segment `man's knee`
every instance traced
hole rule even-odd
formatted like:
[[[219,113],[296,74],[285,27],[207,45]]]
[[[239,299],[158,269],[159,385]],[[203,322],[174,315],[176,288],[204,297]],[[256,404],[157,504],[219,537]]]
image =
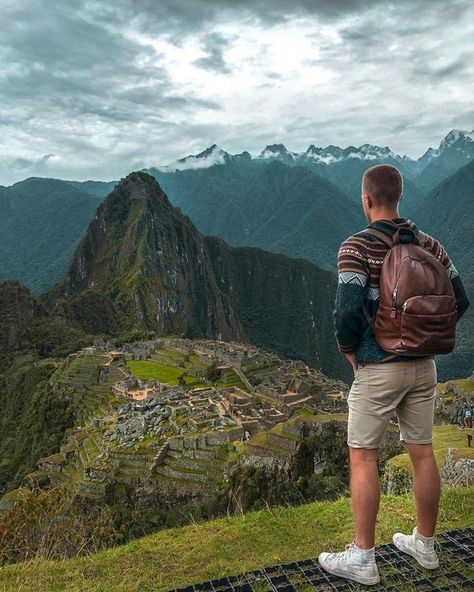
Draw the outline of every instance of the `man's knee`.
[[[412,463],[416,464],[418,462],[434,458],[434,455],[432,443],[422,444],[417,444],[413,443],[405,442],[405,446],[411,459]]]
[[[378,452],[378,448],[369,448],[353,447],[349,446],[349,450],[350,462],[352,466],[357,464],[366,463],[372,463],[377,461]]]

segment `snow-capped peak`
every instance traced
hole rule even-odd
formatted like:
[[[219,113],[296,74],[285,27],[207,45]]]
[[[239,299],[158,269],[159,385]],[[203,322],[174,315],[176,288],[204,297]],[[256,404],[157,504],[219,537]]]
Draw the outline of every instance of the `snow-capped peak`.
[[[469,142],[473,142],[474,129],[472,132],[456,129],[452,129],[443,139],[440,144],[439,149],[441,151],[446,149],[456,142],[461,138]]]
[[[179,159],[173,163],[169,163],[168,167],[177,170],[195,169],[202,168],[207,168],[214,165],[225,164],[230,158],[230,154],[214,144],[196,155],[190,155],[186,157]]]
[[[259,154],[258,159],[271,159],[288,160],[292,161],[299,156],[298,153],[288,151],[288,149],[282,144],[275,144],[271,145],[267,145],[263,151]]]
[[[474,140],[474,130],[468,131],[456,129],[452,129],[442,140],[440,143],[439,148],[435,149],[430,147],[422,156],[418,161],[426,162],[434,159],[438,157],[461,139],[460,145],[461,151],[463,147],[465,147],[472,151],[472,145],[470,148],[465,144],[471,144]]]
[[[312,143],[302,156],[307,159],[320,164],[332,164],[347,159],[374,160],[380,160],[389,158],[396,159],[400,158],[387,147],[381,147],[365,144],[358,147],[350,146],[344,149],[337,146],[331,145],[324,148],[317,147]]]
[[[358,150],[360,153],[366,155],[366,157],[373,159],[386,158],[392,158],[394,159],[399,158],[388,146],[382,147],[367,144],[359,146]]]

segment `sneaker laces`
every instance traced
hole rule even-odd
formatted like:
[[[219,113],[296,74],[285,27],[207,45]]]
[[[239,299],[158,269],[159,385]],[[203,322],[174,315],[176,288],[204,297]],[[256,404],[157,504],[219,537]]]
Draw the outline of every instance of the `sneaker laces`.
[[[327,557],[327,561],[333,563],[338,563],[342,561],[350,559],[354,553],[355,549],[355,545],[353,541],[352,543],[345,544],[345,551],[340,552],[336,553],[332,553]]]

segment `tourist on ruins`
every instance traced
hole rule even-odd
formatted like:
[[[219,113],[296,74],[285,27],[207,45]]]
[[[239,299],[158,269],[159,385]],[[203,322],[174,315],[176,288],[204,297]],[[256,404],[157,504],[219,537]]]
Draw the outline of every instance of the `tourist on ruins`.
[[[466,403],[464,407],[464,427],[471,428],[472,428],[472,417],[473,411],[471,406],[467,403]]]
[[[455,339],[455,326],[469,305],[460,276],[442,245],[434,238],[422,232],[411,220],[401,217],[398,210],[403,183],[399,169],[389,165],[378,165],[367,169],[362,178],[362,207],[369,224],[366,228],[342,242],[338,255],[338,283],[334,313],[335,333],[339,349],[353,367],[354,379],[348,397],[349,414],[348,427],[352,506],[355,520],[355,537],[342,553],[320,553],[319,563],[327,572],[366,584],[376,584],[380,580],[375,558],[374,537],[380,497],[377,458],[391,415],[395,410],[399,422],[400,434],[411,460],[417,515],[413,534],[395,533],[392,541],[398,549],[412,556],[425,568],[434,569],[440,564],[433,544],[440,497],[440,478],[432,446],[432,430],[437,377],[434,355],[452,351]]]

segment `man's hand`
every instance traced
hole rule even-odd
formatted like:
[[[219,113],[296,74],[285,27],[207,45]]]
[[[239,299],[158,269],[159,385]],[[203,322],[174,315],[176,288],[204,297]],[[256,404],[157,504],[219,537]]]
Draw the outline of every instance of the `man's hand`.
[[[358,366],[356,359],[355,353],[351,352],[352,353],[348,353],[344,354],[346,358],[349,362],[353,368],[354,372],[357,370]]]

